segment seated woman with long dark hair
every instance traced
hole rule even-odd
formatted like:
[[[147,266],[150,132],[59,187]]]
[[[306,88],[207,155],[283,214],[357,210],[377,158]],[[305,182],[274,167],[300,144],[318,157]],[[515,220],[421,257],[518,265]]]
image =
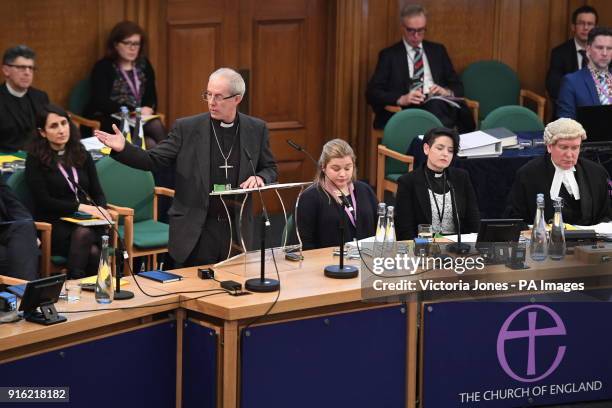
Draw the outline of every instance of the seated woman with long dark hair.
[[[107,41],[105,57],[96,63],[91,74],[91,98],[86,111],[86,115],[101,121],[101,129],[107,132],[112,132],[112,123],[119,125],[119,121],[110,116],[119,112],[121,106],[126,106],[130,111],[134,111],[136,107],[141,107],[143,116],[155,114],[157,99],[154,70],[151,64],[145,56],[146,38],[145,34],[141,27],[130,21],[124,21],[117,24],[112,30]],[[166,137],[166,131],[159,119],[153,119],[146,122],[143,129],[145,137],[146,147],[150,149]]]
[[[456,234],[460,229],[461,233],[477,232],[480,224],[480,216],[475,193],[467,172],[462,169],[449,167],[454,156],[459,151],[459,137],[456,131],[448,128],[434,128],[427,132],[423,140],[423,149],[427,159],[426,163],[421,167],[400,177],[398,181],[398,188],[396,199],[395,227],[398,240],[408,240],[417,237],[418,224],[430,224],[434,232],[444,234]]]
[[[336,246],[340,244],[339,228],[342,216],[345,227],[344,238],[347,243],[355,238],[360,239],[374,236],[376,231],[377,215],[377,202],[374,192],[368,184],[356,180],[355,155],[350,145],[341,139],[334,139],[324,145],[319,161],[314,184],[304,191],[300,197],[297,212],[297,224],[304,249],[310,249]],[[340,206],[340,193],[338,189],[349,199],[353,211]]]
[[[77,211],[87,213],[97,218],[110,219],[110,215],[105,208],[106,200],[99,181],[93,160],[80,142],[77,129],[63,109],[54,105],[48,105],[38,114],[36,123],[37,129],[29,147],[26,162],[25,176],[34,200],[36,219],[52,223],[52,253],[67,257],[70,278],[78,278],[96,273],[99,261],[101,236],[104,232],[104,227],[84,227],[59,219],[63,217],[70,217]],[[99,210],[93,203],[100,205]]]

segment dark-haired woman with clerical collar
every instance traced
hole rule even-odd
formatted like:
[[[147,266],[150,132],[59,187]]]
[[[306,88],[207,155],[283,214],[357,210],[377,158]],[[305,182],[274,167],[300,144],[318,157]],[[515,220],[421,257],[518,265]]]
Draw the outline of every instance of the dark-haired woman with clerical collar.
[[[77,128],[63,109],[50,103],[37,115],[36,134],[28,148],[28,155],[26,160],[25,177],[34,201],[36,219],[52,223],[52,253],[66,257],[69,271],[69,278],[73,279],[95,274],[98,268],[101,244],[101,236],[105,231],[105,227],[91,227],[81,226],[61,220],[62,217],[70,217],[77,211],[84,212],[99,219],[110,219],[110,215],[105,208],[106,200],[99,181],[94,163],[92,158],[81,143]]]
[[[356,238],[361,239],[375,235],[377,218],[377,200],[372,188],[367,184],[356,180],[355,154],[348,143],[340,139],[334,139],[325,144],[318,162],[317,173],[313,185],[304,191],[300,197],[298,207],[296,211],[298,229],[304,249],[311,249],[337,246],[340,242],[339,229],[341,221],[345,226],[344,237],[346,243]],[[352,211],[348,208],[340,206],[340,193],[338,189],[347,197],[352,207]]]
[[[444,234],[456,234],[460,229],[461,233],[478,232],[480,217],[476,196],[468,174],[465,170],[448,167],[459,148],[459,137],[456,131],[446,128],[434,128],[427,132],[423,140],[423,149],[427,159],[426,163],[421,167],[399,178],[396,199],[395,227],[398,240],[412,239],[417,236],[418,224],[431,224],[434,232]]]

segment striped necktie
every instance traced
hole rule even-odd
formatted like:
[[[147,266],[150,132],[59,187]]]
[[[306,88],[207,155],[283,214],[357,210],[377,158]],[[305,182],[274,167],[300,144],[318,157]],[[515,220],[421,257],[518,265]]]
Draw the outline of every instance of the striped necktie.
[[[418,89],[423,87],[424,75],[424,67],[422,50],[419,46],[412,49],[416,52],[415,53],[413,61],[413,74],[411,79],[410,90],[411,91]]]
[[[610,91],[607,80],[606,79],[606,75],[603,73],[597,76],[600,84],[599,94],[599,98],[601,105],[609,105],[610,103],[610,96],[609,98]]]

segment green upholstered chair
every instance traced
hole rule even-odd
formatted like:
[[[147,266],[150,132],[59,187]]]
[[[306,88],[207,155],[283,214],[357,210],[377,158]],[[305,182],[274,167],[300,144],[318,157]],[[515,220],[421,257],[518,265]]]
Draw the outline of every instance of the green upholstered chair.
[[[51,256],[51,240],[52,224],[45,222],[35,222],[36,229],[39,231],[41,244],[41,255],[39,271],[41,277],[45,277],[57,272],[65,272],[65,267],[67,260],[65,257],[57,255]],[[12,190],[24,206],[32,213],[34,206],[30,191],[25,179],[25,170],[19,169],[14,172],[7,181],[7,184]]]
[[[532,91],[521,89],[519,79],[515,71],[505,64],[501,62],[493,60],[476,61],[469,65],[463,72],[461,76],[464,87],[465,97],[471,100],[475,100],[479,103],[478,116],[480,122],[492,111],[500,106],[513,105],[524,105],[525,98],[533,100],[537,105],[537,113],[541,120],[544,121],[544,115],[546,99]]]
[[[157,221],[157,204],[158,196],[162,195],[170,197],[174,197],[174,191],[167,188],[155,187],[152,173],[135,169],[122,164],[109,157],[105,157],[96,163],[97,172],[109,207],[118,213],[120,218],[119,234],[124,240],[129,257],[129,267],[132,271],[133,257],[147,256],[149,268],[156,268],[156,254],[167,252],[169,229],[168,224]]]
[[[542,121],[534,112],[527,108],[516,105],[498,107],[488,114],[482,122],[481,127],[483,129],[491,129],[501,127],[506,128],[514,132],[527,131],[541,131],[544,129],[544,125]]]
[[[90,81],[88,77],[87,79],[80,80],[72,89],[69,96],[68,109],[72,120],[76,125],[90,128],[93,130],[99,130],[101,125],[99,121],[85,118],[83,115],[85,108],[90,98]]]
[[[414,138],[420,135],[424,135],[431,128],[444,126],[432,113],[419,109],[407,109],[394,114],[385,126],[382,140],[382,144],[378,145],[377,178],[377,182],[376,186],[378,201],[384,200],[384,190],[391,190],[394,194],[397,190],[397,179],[402,175],[413,170],[414,157],[405,154]]]

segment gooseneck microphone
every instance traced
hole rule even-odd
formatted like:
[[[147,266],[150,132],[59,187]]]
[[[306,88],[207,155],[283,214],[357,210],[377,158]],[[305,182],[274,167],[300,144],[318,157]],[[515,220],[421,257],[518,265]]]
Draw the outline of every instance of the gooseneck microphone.
[[[270,226],[270,222],[259,184],[256,182],[256,188],[261,202],[262,210],[262,218],[260,242],[261,247],[260,274],[259,278],[248,279],[245,283],[245,288],[250,291],[255,292],[272,292],[280,290],[280,283],[278,280],[265,277],[265,272],[266,228]],[[243,150],[249,162],[254,177],[256,178],[257,176],[251,155],[244,146]]]
[[[338,190],[341,202],[339,206],[337,206],[340,220],[339,225],[340,249],[340,254],[339,265],[329,265],[324,268],[324,275],[330,278],[343,279],[353,278],[358,276],[358,268],[352,265],[344,265],[344,233],[346,221],[343,212],[343,207],[346,207],[349,211],[354,213],[353,207],[348,198],[334,182],[330,179],[324,171],[325,178]],[[288,144],[295,149],[305,154],[313,163],[316,169],[318,167],[318,163],[307,150],[290,139],[286,139]]]
[[[456,193],[453,186],[451,182],[447,178],[447,183],[449,187],[451,193],[451,197],[453,206],[453,215],[457,222],[457,242],[447,246],[447,251],[452,253],[461,254],[465,254],[469,253],[471,246],[467,244],[461,242],[461,232],[460,219],[457,206],[455,197]]]
[[[115,252],[117,271],[115,275],[116,282],[115,283],[115,290],[113,298],[115,300],[125,300],[133,298],[134,294],[133,292],[121,289],[120,281],[123,274],[123,261],[128,258],[128,254],[125,249],[117,248],[116,247]],[[83,194],[87,201],[98,209],[109,225],[116,233],[119,238],[118,241],[120,247],[122,245],[122,241],[117,230],[109,219],[106,218],[101,210],[101,206],[97,204],[84,188],[75,180],[70,172],[67,172],[68,180],[72,185],[76,189]]]

